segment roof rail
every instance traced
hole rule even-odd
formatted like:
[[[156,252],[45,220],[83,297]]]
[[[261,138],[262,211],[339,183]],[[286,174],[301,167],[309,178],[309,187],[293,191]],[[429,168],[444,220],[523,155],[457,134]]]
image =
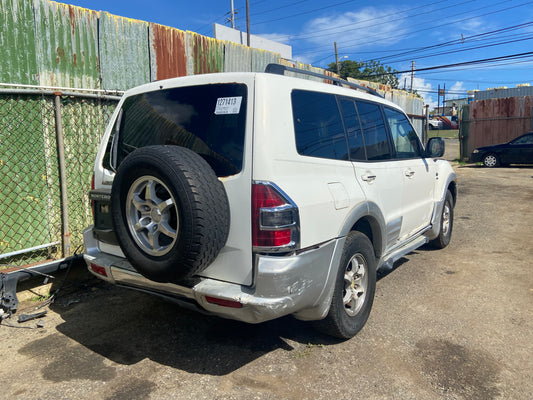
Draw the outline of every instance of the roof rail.
[[[332,81],[339,86],[345,85],[355,89],[357,89],[382,98],[385,98],[375,90],[367,87],[350,82],[346,80],[330,76],[323,74],[310,71],[298,68],[290,67],[284,65],[273,63],[269,63],[266,68],[264,72],[281,75],[285,75],[285,72],[292,72],[310,76],[312,76]]]

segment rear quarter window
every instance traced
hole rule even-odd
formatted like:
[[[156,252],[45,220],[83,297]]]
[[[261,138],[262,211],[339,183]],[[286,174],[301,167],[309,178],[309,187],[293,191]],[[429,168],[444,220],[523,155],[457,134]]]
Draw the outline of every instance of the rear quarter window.
[[[323,93],[300,90],[293,90],[291,95],[295,138],[297,150],[300,155],[323,158],[342,160],[349,160],[347,143],[341,118],[335,95]]]

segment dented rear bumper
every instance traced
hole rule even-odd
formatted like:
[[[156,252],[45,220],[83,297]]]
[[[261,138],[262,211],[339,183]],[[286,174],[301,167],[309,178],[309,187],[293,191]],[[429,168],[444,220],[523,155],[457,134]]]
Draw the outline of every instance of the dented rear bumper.
[[[248,286],[206,278],[200,278],[200,282],[191,287],[187,287],[169,283],[161,283],[152,281],[139,274],[125,258],[115,256],[100,251],[90,228],[83,233],[87,250],[84,258],[91,272],[98,277],[116,285],[151,293],[169,299],[189,308],[226,318],[252,323],[258,323],[291,314],[306,320],[321,319],[327,314],[331,298],[339,260],[344,239],[333,240],[311,249],[290,256],[272,256],[256,255],[254,265],[254,286]]]

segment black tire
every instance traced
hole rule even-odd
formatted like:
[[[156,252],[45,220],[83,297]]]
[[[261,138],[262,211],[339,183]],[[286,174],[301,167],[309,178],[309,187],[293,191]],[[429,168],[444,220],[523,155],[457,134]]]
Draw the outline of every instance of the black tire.
[[[373,302],[376,285],[376,260],[372,244],[366,235],[356,231],[349,234],[344,245],[329,312],[325,319],[315,322],[316,328],[326,334],[343,339],[348,339],[356,335],[363,327],[368,319]]]
[[[500,162],[499,158],[496,154],[490,153],[484,156],[482,160],[484,166],[490,168],[492,168],[500,166]]]
[[[434,239],[430,242],[430,246],[434,248],[441,249],[445,248],[450,243],[453,228],[454,206],[453,196],[448,189],[446,193],[445,201],[441,215],[440,228],[439,235]]]
[[[114,229],[121,248],[127,258],[136,270],[149,279],[160,282],[178,282],[195,274],[208,266],[216,257],[225,244],[229,233],[230,215],[228,199],[224,187],[208,164],[199,155],[188,149],[176,146],[148,146],[136,150],[126,157],[119,167],[113,182],[111,198]]]

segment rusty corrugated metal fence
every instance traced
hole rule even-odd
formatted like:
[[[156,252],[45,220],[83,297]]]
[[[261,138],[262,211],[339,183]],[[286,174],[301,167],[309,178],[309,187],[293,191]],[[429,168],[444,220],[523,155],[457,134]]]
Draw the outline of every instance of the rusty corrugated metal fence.
[[[337,75],[323,69],[282,59],[279,54],[207,37],[191,32],[46,0],[0,0],[0,115],[0,266],[25,264],[60,258],[82,244],[81,232],[91,221],[88,193],[94,158],[106,125],[118,98],[107,95],[152,81],[188,75],[221,72],[263,72],[269,63],[280,63],[332,76]],[[398,91],[391,91],[382,85],[377,88],[366,82],[402,107],[411,115],[421,115],[422,102]],[[61,168],[58,164],[58,143],[64,153],[64,164]],[[60,177],[62,168],[65,190],[61,193]],[[58,121],[62,126],[61,141],[57,135]],[[91,94],[77,94],[77,89],[91,90]],[[63,195],[68,199],[67,204],[60,202]],[[65,233],[64,219],[69,227]]]
[[[482,100],[471,102],[468,106],[464,106],[461,121],[460,134],[462,143],[461,154],[461,158],[468,158],[475,148],[493,144],[504,143],[509,141],[529,131],[533,131],[533,96],[523,96],[521,97],[495,98]]]

